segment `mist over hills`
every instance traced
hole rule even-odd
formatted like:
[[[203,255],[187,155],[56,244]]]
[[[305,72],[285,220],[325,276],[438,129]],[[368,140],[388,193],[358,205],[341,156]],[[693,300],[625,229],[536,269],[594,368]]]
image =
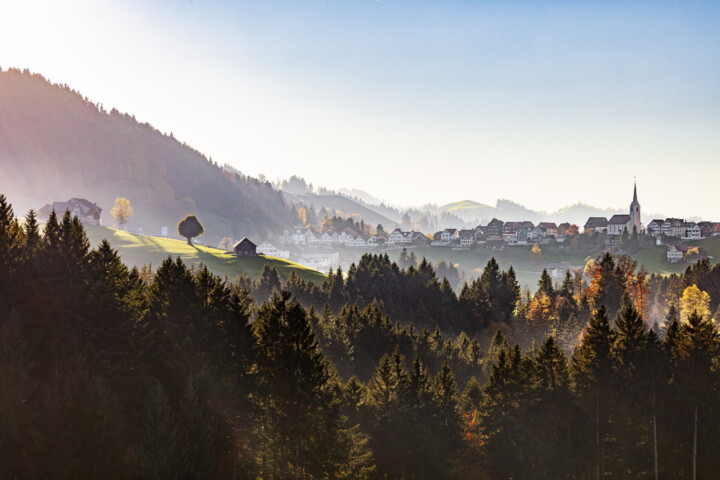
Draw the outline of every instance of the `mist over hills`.
[[[178,221],[187,214],[197,214],[205,226],[207,243],[216,244],[223,237],[253,236],[261,239],[298,223],[296,208],[302,204],[343,216],[351,216],[372,225],[382,224],[386,229],[400,226],[419,229],[427,233],[444,228],[469,228],[497,217],[505,221],[565,221],[582,225],[589,216],[610,216],[625,210],[602,209],[578,203],[553,212],[536,211],[507,199],[499,199],[494,206],[470,200],[464,200],[443,205],[427,204],[419,207],[386,205],[374,194],[348,186],[338,191],[313,186],[297,176],[276,184],[244,175],[234,167],[221,167],[196,150],[173,137],[114,109],[109,112],[65,85],[53,84],[38,74],[13,69],[0,72],[0,191],[13,198],[18,215],[53,201],[64,201],[72,197],[85,197],[103,208],[102,220],[105,225],[114,224],[110,212],[115,197],[128,197],[137,213],[128,225],[131,230],[159,235],[162,225],[173,235]]]
[[[372,209],[343,195],[292,194],[294,193],[283,192],[283,194],[290,202],[310,206],[318,210],[324,208],[329,211],[334,211],[337,215],[346,217],[351,216],[355,217],[359,220],[375,225],[381,224],[385,228],[395,228],[399,223]]]
[[[128,223],[131,230],[140,228],[149,233],[159,233],[161,226],[168,226],[171,234],[175,233],[175,225],[185,214],[196,213],[206,226],[206,242],[216,242],[223,236],[262,235],[294,223],[297,213],[270,184],[244,175],[225,171],[195,149],[156,129],[114,109],[108,112],[65,85],[53,84],[38,74],[13,69],[0,72],[0,191],[13,198],[18,215],[53,201],[64,201],[72,197],[85,197],[103,207],[102,223],[112,225],[111,208],[115,197],[128,197],[137,215]]]
[[[421,220],[427,219],[429,229],[458,228],[471,228],[479,224],[486,224],[495,217],[506,221],[531,221],[535,223],[545,221],[574,223],[582,227],[590,216],[610,217],[616,214],[626,214],[628,209],[606,208],[599,208],[579,202],[551,212],[534,210],[508,199],[498,199],[494,206],[471,200],[463,200],[442,205],[430,204],[415,207],[409,206],[389,206],[373,194],[357,189],[342,189],[334,191],[321,186],[315,187],[296,175],[275,185],[286,195],[289,200],[319,209],[323,207],[361,218],[372,224],[382,223],[384,227],[403,224],[403,218],[407,213],[413,225],[419,224]],[[652,218],[666,218],[661,214],[646,212],[643,216],[646,223]]]

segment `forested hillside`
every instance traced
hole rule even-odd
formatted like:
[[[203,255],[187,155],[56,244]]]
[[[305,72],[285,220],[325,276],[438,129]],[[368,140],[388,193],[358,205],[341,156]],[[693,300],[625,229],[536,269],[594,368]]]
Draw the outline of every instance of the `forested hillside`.
[[[226,172],[191,147],[147,124],[141,124],[131,116],[114,110],[107,112],[65,85],[54,85],[39,75],[17,70],[0,71],[0,191],[12,195],[23,209],[39,208],[46,203],[83,196],[102,206],[104,223],[111,224],[110,210],[116,197],[128,197],[135,208],[136,218],[129,223],[131,228],[143,227],[147,231],[158,233],[161,225],[173,227],[185,214],[198,212],[201,220],[212,223],[208,239],[217,242],[224,236],[242,237],[292,224],[296,218],[294,211],[271,185],[252,178]],[[216,240],[212,231],[220,231]]]
[[[720,299],[720,268],[703,261],[680,275],[650,278],[627,258],[604,255],[590,273],[589,281],[569,276],[558,286],[544,272],[537,293],[523,298],[510,271],[502,272],[492,260],[481,277],[455,294],[426,261],[403,270],[385,256],[367,256],[345,276],[336,272],[318,285],[291,276],[285,287],[274,269],[267,267],[256,280],[243,276],[230,283],[204,269],[192,271],[179,259],[167,258],[155,272],[127,268],[108,241],[91,250],[83,225],[67,213],[60,219],[53,215],[41,230],[32,211],[21,224],[4,196],[0,195],[0,456],[1,478],[56,478],[433,479],[713,478],[720,466],[714,447],[720,442],[720,341],[713,314]],[[642,319],[649,309],[663,309],[667,321],[650,327]]]

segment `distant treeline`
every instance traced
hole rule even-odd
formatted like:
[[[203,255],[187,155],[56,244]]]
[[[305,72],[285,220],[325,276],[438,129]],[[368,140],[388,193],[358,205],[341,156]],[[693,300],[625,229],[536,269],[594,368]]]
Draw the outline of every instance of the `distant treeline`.
[[[455,295],[426,262],[403,270],[384,256],[367,256],[345,276],[334,272],[323,285],[305,285],[295,277],[283,288],[277,273],[268,267],[256,282],[243,277],[230,284],[201,267],[194,272],[179,260],[166,259],[153,275],[126,267],[107,241],[91,251],[82,224],[67,213],[60,220],[53,215],[41,231],[32,211],[21,225],[5,198],[0,195],[0,476],[4,478],[83,478],[410,479],[711,478],[720,468],[715,446],[720,442],[720,341],[709,311],[717,300],[718,269],[701,264],[670,280],[648,279],[625,259],[604,255],[589,274],[590,284],[570,275],[557,287],[545,273],[533,298],[522,298],[511,271],[501,272],[492,260],[481,277]],[[680,295],[679,308],[669,306],[666,326],[648,329],[640,312],[650,308],[650,284],[657,283],[656,296]],[[498,328],[493,340],[482,346],[475,335]],[[512,339],[532,344],[523,350]]]

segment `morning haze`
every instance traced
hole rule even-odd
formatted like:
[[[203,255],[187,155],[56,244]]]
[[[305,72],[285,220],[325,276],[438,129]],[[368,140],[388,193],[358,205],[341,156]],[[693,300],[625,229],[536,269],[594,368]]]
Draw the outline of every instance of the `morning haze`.
[[[359,1],[290,3],[214,2],[70,2],[61,6],[22,2],[3,15],[1,66],[29,68],[56,82],[66,83],[106,107],[125,111],[194,146],[221,164],[228,163],[246,173],[277,179],[296,173],[316,183],[337,189],[350,185],[367,190],[395,205],[441,204],[466,199],[492,204],[497,198],[509,198],[539,210],[554,210],[578,201],[604,207],[624,207],[614,187],[621,177],[625,189],[635,175],[643,182],[646,204],[669,215],[713,217],[711,206],[720,200],[710,182],[717,170],[720,65],[717,6],[711,3],[606,6],[553,3],[508,6],[500,2],[452,2],[443,4]],[[693,197],[667,195],[678,190],[673,170],[692,176]],[[52,36],[52,46],[41,40]]]
[[[277,480],[715,479],[720,471],[720,221],[718,180],[720,172],[720,6],[715,2],[422,1],[28,0],[0,7],[0,478],[105,478]]]

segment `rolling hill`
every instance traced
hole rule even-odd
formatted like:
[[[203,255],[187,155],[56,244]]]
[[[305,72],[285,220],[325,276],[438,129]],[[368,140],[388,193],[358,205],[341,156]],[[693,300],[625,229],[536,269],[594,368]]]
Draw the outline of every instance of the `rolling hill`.
[[[338,212],[342,212],[346,216],[358,216],[367,223],[374,225],[382,224],[386,231],[390,231],[399,225],[398,223],[383,215],[353,200],[342,195],[295,194],[283,191],[283,194],[288,201],[295,203],[301,203],[308,206],[312,205],[316,209],[323,207],[329,210],[332,209]]]
[[[457,216],[466,222],[473,223],[486,223],[494,217],[507,221],[514,221],[529,220],[535,222],[540,221],[540,213],[534,211],[512,201],[499,199],[494,207],[490,205],[485,204],[471,200],[465,200],[454,202],[440,206],[427,205],[421,208],[423,210],[428,210],[434,213],[451,213]]]
[[[167,238],[131,234],[125,231],[102,227],[87,226],[86,232],[92,246],[96,247],[103,239],[107,239],[118,252],[125,264],[138,267],[151,263],[155,269],[168,255],[174,258],[179,257],[188,265],[203,263],[213,272],[221,276],[227,276],[231,280],[245,272],[251,279],[256,279],[266,264],[275,267],[282,278],[287,279],[292,271],[305,280],[320,283],[324,282],[325,276],[319,272],[286,260],[267,256],[245,257],[237,257],[217,249],[199,245],[188,245],[185,241]]]
[[[133,205],[136,215],[128,224],[128,228],[158,234],[164,225],[171,229],[187,214],[196,214],[205,225],[208,242],[217,244],[221,238],[228,236],[238,239],[244,236],[263,237],[269,231],[279,231],[296,221],[296,212],[270,184],[241,174],[227,172],[196,150],[173,137],[116,110],[106,111],[66,85],[53,84],[38,74],[13,69],[0,72],[0,191],[12,198],[19,213],[55,201],[65,201],[73,197],[86,198],[103,208],[102,219],[104,225],[114,224],[110,213],[115,197],[127,197]]]
[[[464,200],[428,209],[436,213],[448,212],[456,215],[466,222],[473,222],[477,220],[485,223],[495,217],[507,221],[522,221],[527,220],[537,223],[543,221],[547,221],[559,223],[564,222],[574,223],[582,227],[590,216],[595,216],[609,218],[616,214],[626,214],[628,209],[618,209],[610,208],[604,209],[580,203],[568,206],[552,212],[536,211],[509,200],[499,199],[494,207],[470,200]],[[647,223],[653,218],[665,218],[665,215],[656,213],[645,213],[642,220]]]

